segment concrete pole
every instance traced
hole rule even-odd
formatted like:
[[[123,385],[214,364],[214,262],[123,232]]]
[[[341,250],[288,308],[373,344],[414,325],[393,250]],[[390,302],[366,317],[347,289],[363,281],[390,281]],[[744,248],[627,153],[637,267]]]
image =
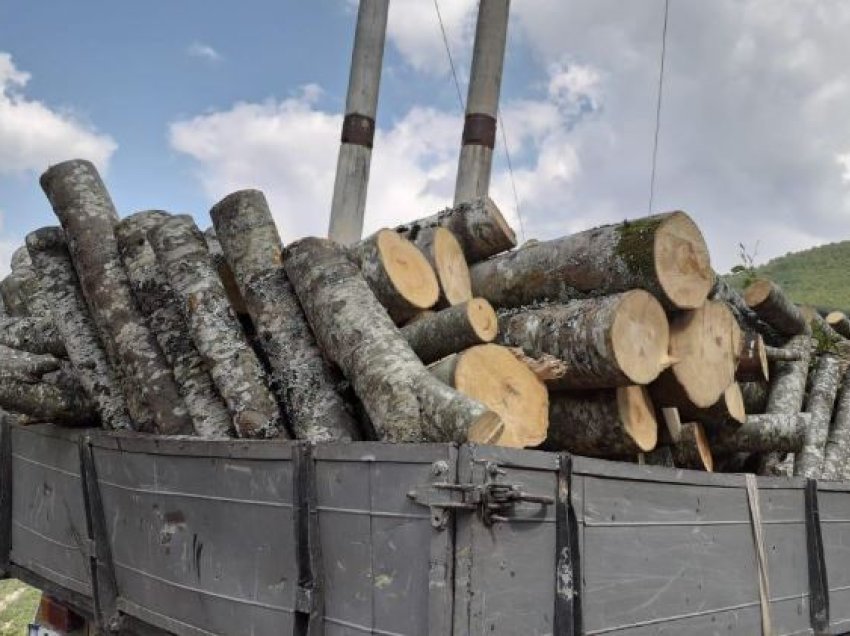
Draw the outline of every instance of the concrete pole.
[[[480,0],[465,119],[455,193],[455,206],[488,194],[497,126],[497,116],[506,44],[510,0]]]
[[[369,174],[387,23],[389,0],[360,0],[349,81],[348,93],[335,181],[329,232],[329,238],[344,245],[349,245],[361,239]]]

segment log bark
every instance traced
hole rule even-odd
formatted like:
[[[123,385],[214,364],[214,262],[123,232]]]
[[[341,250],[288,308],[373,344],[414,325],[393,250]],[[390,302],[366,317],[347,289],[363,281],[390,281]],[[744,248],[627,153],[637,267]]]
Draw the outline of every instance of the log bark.
[[[385,308],[396,324],[403,324],[421,312],[434,306],[439,298],[439,284],[433,269],[421,251],[412,243],[391,230],[382,230],[350,247],[351,259],[360,267],[363,276],[374,294]]]
[[[25,265],[19,265],[13,272],[15,277],[19,278],[19,292],[28,316],[39,317],[45,317],[50,316],[50,307],[41,289],[41,286],[37,274],[28,260]]]
[[[422,229],[413,242],[423,253],[436,274],[439,285],[439,296],[436,306],[441,307],[451,306],[467,302],[473,298],[469,268],[462,247],[450,230],[440,227]]]
[[[32,263],[29,254],[25,245],[24,245],[17,248],[12,254],[10,260],[10,269],[14,271],[22,267],[31,267]]]
[[[659,466],[670,468],[675,468],[676,466],[674,461],[673,452],[669,445],[659,446],[650,452],[638,454],[638,463],[642,465]]]
[[[812,375],[811,387],[806,411],[811,414],[811,420],[807,429],[803,447],[795,457],[794,471],[795,477],[820,478],[833,410],[841,378],[841,363],[837,357],[829,355],[820,355]]]
[[[444,309],[420,318],[404,326],[400,331],[423,363],[428,364],[464,350],[476,345],[490,343],[496,338],[498,330],[498,319],[491,305],[485,299],[474,299],[465,303]]]
[[[518,312],[502,312],[499,321],[499,342],[507,346],[520,347],[528,356],[537,357],[547,353],[566,362],[566,373],[551,385],[558,389],[584,389],[607,388],[652,382],[669,363],[669,324],[663,309],[653,296],[643,290],[634,290],[621,294],[577,301]]]
[[[838,354],[843,351],[846,358],[847,350],[850,342],[831,327],[815,308],[808,306],[799,306],[800,311],[807,323],[815,343],[815,349],[817,353]]]
[[[750,382],[739,383],[742,394],[746,414],[760,414],[765,412],[767,405],[769,391],[769,387],[768,383]]]
[[[792,362],[801,360],[801,352],[798,350],[780,347],[765,346],[765,352],[769,362]]]
[[[805,319],[799,310],[778,285],[766,279],[759,279],[748,286],[744,293],[744,298],[748,306],[764,321],[781,334],[787,336],[794,336],[808,333],[809,329]]]
[[[278,436],[283,430],[278,407],[268,386],[266,373],[245,337],[238,319],[231,306],[207,248],[203,235],[189,215],[171,216],[151,231],[148,238],[167,281],[180,300],[180,305],[196,346],[206,363],[211,376],[229,410],[237,436],[247,438],[270,438]]]
[[[846,338],[850,338],[850,319],[848,319],[847,315],[839,311],[833,311],[826,316],[826,322],[839,334]]]
[[[172,371],[179,391],[187,407],[196,435],[207,439],[228,438],[231,430],[231,419],[225,404],[218,392],[203,360],[194,343],[180,308],[180,301],[166,280],[147,237],[147,233],[157,227],[170,216],[165,212],[152,210],[137,213],[122,220],[116,227],[115,232],[121,257],[130,282],[137,305],[155,336]]]
[[[684,212],[674,212],[597,228],[559,239],[537,243],[474,265],[471,269],[473,294],[487,298],[496,308],[525,306],[541,300],[563,301],[589,294],[612,294],[639,288],[650,292],[668,309],[695,309],[703,304],[714,283],[714,273],[710,265],[707,247],[699,229]]]
[[[679,440],[670,446],[675,467],[710,472],[714,471],[714,462],[709,442],[701,423],[690,422],[682,425],[681,434]]]
[[[548,435],[544,447],[549,450],[567,451],[578,454],[599,457],[623,458],[654,450],[658,440],[658,426],[651,400],[644,387],[633,386],[594,391],[567,393],[555,393],[550,396],[550,422]]]
[[[463,203],[453,208],[448,208],[434,215],[399,226],[394,230],[403,236],[415,242],[419,233],[427,228],[442,227],[452,232],[460,243],[468,263],[477,263],[516,246],[516,236],[493,201],[486,196],[467,203]]]
[[[0,408],[24,415],[29,422],[49,422],[60,425],[77,426],[94,425],[97,421],[96,412],[79,384],[68,363],[62,363],[56,359],[59,368],[49,369],[43,364],[40,368],[37,362],[30,362],[28,372],[22,373],[10,367],[6,357],[0,368]]]
[[[59,357],[66,357],[66,350],[61,336],[55,328],[51,317],[43,316],[39,317],[0,318],[0,345],[37,354],[49,354]]]
[[[803,447],[807,428],[812,416],[807,413],[797,413],[781,414],[748,414],[747,422],[736,430],[728,429],[720,430],[709,438],[714,455],[746,452],[753,453],[767,453],[771,452],[788,453],[799,452]]]
[[[687,421],[696,421],[701,423],[711,430],[724,427],[737,428],[744,424],[746,420],[746,410],[741,389],[739,383],[733,382],[714,405],[704,409],[697,408],[692,404],[683,403],[677,406],[682,418]],[[662,404],[663,400],[654,399],[657,404]]]
[[[256,329],[258,342],[271,368],[272,388],[287,415],[295,437],[316,442],[363,439],[356,420],[344,398],[348,385],[337,368],[327,361],[318,346],[293,288],[282,267],[282,244],[270,210],[263,194],[256,190],[245,190],[227,196],[212,208],[211,215],[225,256],[235,276]]]
[[[109,195],[94,166],[89,161],[74,160],[54,165],[41,176],[41,185],[65,231],[68,247],[78,275],[83,293],[107,350],[111,348],[127,381],[124,386],[129,393],[128,403],[142,405],[142,420],[134,422],[139,430],[152,430],[162,434],[190,434],[193,430],[191,421],[164,356],[137,307],[118,253],[114,230],[119,218]]]
[[[93,320],[88,311],[66,243],[64,232],[59,227],[45,227],[29,234],[26,239],[27,246],[52,311],[53,324],[60,335],[71,363],[85,393],[92,402],[104,429],[131,429],[132,425],[121,384],[121,378],[109,363]]]
[[[445,385],[427,371],[370,290],[360,271],[348,258],[343,248],[325,239],[307,238],[288,246],[284,254],[284,267],[321,347],[346,375],[363,404],[378,437],[391,442],[451,441],[462,442],[467,440],[488,443],[498,438],[504,426],[497,415],[480,403],[465,396]]]
[[[26,304],[22,291],[23,277],[19,272],[12,272],[0,282],[0,293],[5,309],[7,315],[13,317],[25,317],[30,316],[30,311]]]
[[[204,233],[205,240],[207,247],[220,281],[224,287],[227,298],[234,310],[241,319],[248,315],[246,304],[238,285],[235,275],[227,261],[224,255],[222,247],[213,227],[209,227]]]
[[[36,377],[46,373],[59,370],[62,366],[62,361],[54,356],[43,354],[35,354],[6,347],[0,345],[0,371],[7,375],[17,375],[23,377]]]
[[[476,346],[449,357],[429,367],[429,371],[443,382],[465,395],[481,403],[499,415],[504,425],[504,431],[494,444],[514,448],[535,447],[545,440],[548,427],[549,398],[545,385],[526,365],[516,359],[507,348],[492,344]]]
[[[755,331],[744,331],[742,335],[742,343],[738,358],[735,377],[738,382],[767,382],[769,378],[769,362],[763,337]]]
[[[824,455],[823,468],[820,478],[827,480],[843,480],[850,479],[850,372],[846,372],[844,375],[832,425],[829,431]]]

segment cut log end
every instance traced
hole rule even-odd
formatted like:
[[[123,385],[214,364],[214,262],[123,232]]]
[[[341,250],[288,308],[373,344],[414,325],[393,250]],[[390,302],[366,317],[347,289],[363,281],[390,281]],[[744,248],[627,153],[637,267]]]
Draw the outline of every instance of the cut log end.
[[[433,269],[421,251],[412,243],[391,230],[381,230],[377,238],[377,250],[384,268],[398,293],[414,307],[422,310],[431,308],[437,301],[439,296],[439,284]]]
[[[713,456],[708,438],[702,425],[698,423],[693,423],[691,432],[695,446],[696,452],[699,458],[701,466],[706,472],[714,472],[714,461]]]
[[[467,438],[469,443],[488,444],[498,444],[500,439],[504,433],[504,425],[498,414],[492,411],[487,411],[470,425]]]
[[[693,220],[683,212],[677,212],[672,214],[663,221],[655,234],[654,253],[654,263],[661,288],[672,304],[681,309],[692,309],[700,307],[704,302],[714,284],[715,275],[711,266],[708,248],[701,232]]]
[[[480,339],[481,343],[488,343],[493,341],[496,337],[498,333],[498,318],[496,312],[487,300],[480,298],[476,298],[469,301],[466,306],[469,323],[475,333]]]
[[[725,391],[722,399],[725,405],[725,409],[728,414],[729,419],[743,425],[746,421],[746,409],[742,390],[739,383],[734,382]]]
[[[773,289],[774,285],[770,280],[764,279],[758,279],[749,285],[744,292],[744,299],[748,306],[752,308],[760,305],[768,299]]]
[[[656,447],[658,440],[658,426],[652,401],[645,387],[639,386],[619,387],[616,393],[619,416],[625,431],[641,451],[647,452],[652,450]]]
[[[431,248],[435,271],[446,302],[450,305],[460,304],[472,299],[472,288],[468,265],[462,247],[452,232],[439,226],[434,231],[433,243]]]
[[[614,356],[623,374],[634,384],[647,384],[653,381],[669,363],[668,353],[669,345],[669,324],[665,313],[660,303],[650,294],[642,290],[636,290],[623,294],[612,324],[610,335]]]

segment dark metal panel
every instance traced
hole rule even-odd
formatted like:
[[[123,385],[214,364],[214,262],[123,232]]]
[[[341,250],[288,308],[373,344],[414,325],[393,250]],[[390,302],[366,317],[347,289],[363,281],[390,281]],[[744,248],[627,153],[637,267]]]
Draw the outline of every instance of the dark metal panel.
[[[12,537],[12,481],[13,475],[12,464],[11,419],[4,411],[0,410],[0,574],[5,576],[8,572]]]
[[[174,456],[172,448],[163,448],[163,454],[110,449],[101,444],[93,451],[120,596],[119,607],[136,618],[181,635],[220,634],[293,634],[298,581],[293,496],[293,444],[276,445],[277,459],[244,459],[222,450],[230,443],[222,442],[220,452],[208,453],[210,443],[203,443],[204,451]]]
[[[850,553],[850,484],[827,483],[818,483],[818,497],[823,545],[829,590],[830,627],[837,633],[850,629]]]
[[[574,456],[573,461],[573,470],[574,474],[603,475],[611,479],[634,480],[648,482],[675,483],[730,488],[745,487],[745,479],[743,475],[737,474],[709,473],[698,471],[662,467]]]

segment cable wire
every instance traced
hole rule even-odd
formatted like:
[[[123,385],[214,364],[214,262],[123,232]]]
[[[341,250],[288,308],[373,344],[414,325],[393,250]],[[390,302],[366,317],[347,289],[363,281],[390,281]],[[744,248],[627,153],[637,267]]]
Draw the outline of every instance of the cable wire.
[[[500,108],[497,112],[499,121],[504,151],[514,198],[516,213],[519,222],[522,241],[524,243],[526,239],[523,220],[520,208],[520,201],[515,181],[511,158],[506,131],[505,121]]]
[[[669,10],[670,0],[665,0],[664,19],[663,23],[661,52],[659,76],[657,95],[656,116],[652,157],[648,213],[652,213],[654,202],[657,165],[657,159],[661,121],[663,89],[665,65]]]
[[[465,111],[465,106],[459,81],[455,66],[442,16],[440,9],[438,0],[433,0],[442,36],[443,41],[447,55],[457,93],[459,104],[462,112]]]

